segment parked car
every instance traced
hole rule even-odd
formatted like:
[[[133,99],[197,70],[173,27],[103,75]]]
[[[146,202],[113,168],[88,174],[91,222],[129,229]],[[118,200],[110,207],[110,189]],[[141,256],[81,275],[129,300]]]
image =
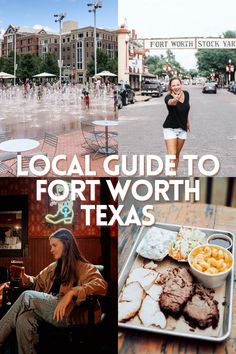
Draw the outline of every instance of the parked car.
[[[162,92],[167,92],[168,86],[169,85],[165,82],[161,82]]]
[[[122,98],[120,94],[118,94],[118,101],[117,105],[118,109],[121,109],[123,107]]]
[[[141,95],[148,95],[160,97],[162,94],[162,86],[160,81],[158,80],[145,80],[142,84]]]
[[[235,94],[236,94],[236,82],[233,82],[232,88],[231,91],[232,92]]]
[[[231,84],[228,85],[228,91],[235,93],[236,93],[235,91],[236,91],[235,87],[236,89],[236,82],[233,81],[229,83]]]
[[[197,82],[195,77],[194,79],[193,77],[192,81],[192,85],[196,85]]]
[[[118,92],[121,98],[122,104],[124,106],[128,104],[129,103],[134,103],[135,93],[131,87],[131,86],[125,83],[118,83]]]
[[[210,82],[205,82],[205,83],[202,90],[203,93],[215,93],[216,95],[217,91],[217,86],[216,82],[214,82],[208,81]]]
[[[214,83],[218,89],[218,81],[214,80],[209,80],[210,83]]]

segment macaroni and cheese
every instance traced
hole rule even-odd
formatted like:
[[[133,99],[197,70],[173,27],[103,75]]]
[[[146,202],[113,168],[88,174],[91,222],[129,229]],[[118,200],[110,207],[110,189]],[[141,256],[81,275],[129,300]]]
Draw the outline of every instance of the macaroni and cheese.
[[[198,247],[194,250],[192,252],[190,261],[192,266],[197,270],[204,273],[212,274],[216,274],[221,273],[231,268],[232,264],[232,258],[228,252],[218,246],[208,245],[203,245]]]

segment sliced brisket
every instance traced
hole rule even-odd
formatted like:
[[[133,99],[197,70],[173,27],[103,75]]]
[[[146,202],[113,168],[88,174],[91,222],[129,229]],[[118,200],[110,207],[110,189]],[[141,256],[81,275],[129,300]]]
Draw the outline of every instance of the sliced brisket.
[[[218,304],[216,300],[214,300],[214,291],[207,289],[201,284],[197,284],[195,289],[195,293],[191,300],[188,302],[183,311],[183,315],[190,326],[194,328],[199,327],[200,329],[204,329],[211,326],[215,329],[218,325],[219,319],[219,315]]]
[[[193,279],[191,275],[186,268],[178,267],[169,270],[168,275],[166,278],[162,294],[160,296],[160,307],[162,312],[166,315],[170,315],[175,318],[179,318],[182,313],[183,308],[191,297],[193,293]]]

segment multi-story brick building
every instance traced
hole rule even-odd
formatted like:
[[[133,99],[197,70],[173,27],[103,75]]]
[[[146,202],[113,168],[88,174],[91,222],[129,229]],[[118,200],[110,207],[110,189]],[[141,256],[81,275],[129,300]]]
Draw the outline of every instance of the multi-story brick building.
[[[82,82],[86,81],[87,71],[87,66],[94,53],[94,40],[93,38],[94,28],[90,26],[86,27],[73,29],[69,32],[63,33],[61,37],[63,66],[62,77],[77,82]],[[96,28],[97,44],[97,49],[103,49],[110,58],[115,58],[118,54],[117,31],[108,30],[100,28]],[[53,53],[59,58],[59,35],[47,35],[40,39],[41,51],[41,55],[48,52]]]
[[[39,41],[47,32],[43,29],[36,30],[31,28],[23,27],[17,27],[10,24],[3,36],[2,49],[2,56],[8,57],[15,49],[15,43],[16,45],[16,51],[17,55],[28,54],[28,53],[32,54],[39,55]]]
[[[87,66],[94,53],[94,40],[93,38],[94,28],[90,26],[81,28],[78,28],[75,21],[65,21],[65,25],[62,30],[61,39],[62,57],[63,63],[62,78],[70,80],[74,82],[85,82],[87,74]],[[2,51],[2,56],[8,56],[15,50],[15,39],[16,41],[16,51],[17,55],[21,55],[29,53],[41,56],[45,55],[47,53],[54,53],[59,60],[59,56],[60,38],[59,34],[46,32],[44,29],[38,30],[23,28],[18,28],[10,24],[3,36]],[[103,49],[110,58],[115,58],[118,54],[117,31],[98,28],[96,29],[97,41],[97,49]]]

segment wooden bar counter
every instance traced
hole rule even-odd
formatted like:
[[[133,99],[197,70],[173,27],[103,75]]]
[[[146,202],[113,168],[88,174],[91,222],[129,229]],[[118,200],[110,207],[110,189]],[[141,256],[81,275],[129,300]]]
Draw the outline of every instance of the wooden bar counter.
[[[165,335],[149,333],[142,331],[118,329],[118,350],[119,354],[231,354],[236,353],[236,296],[234,292],[233,320],[231,334],[229,338],[225,341],[220,343],[208,342],[194,339],[180,338]],[[226,230],[236,235],[236,208],[195,203],[193,204],[187,203],[160,203],[155,205],[154,211],[157,222],[164,223],[177,224],[217,229]],[[119,233],[119,273],[131,249],[137,235],[137,228],[133,227],[123,228]]]

